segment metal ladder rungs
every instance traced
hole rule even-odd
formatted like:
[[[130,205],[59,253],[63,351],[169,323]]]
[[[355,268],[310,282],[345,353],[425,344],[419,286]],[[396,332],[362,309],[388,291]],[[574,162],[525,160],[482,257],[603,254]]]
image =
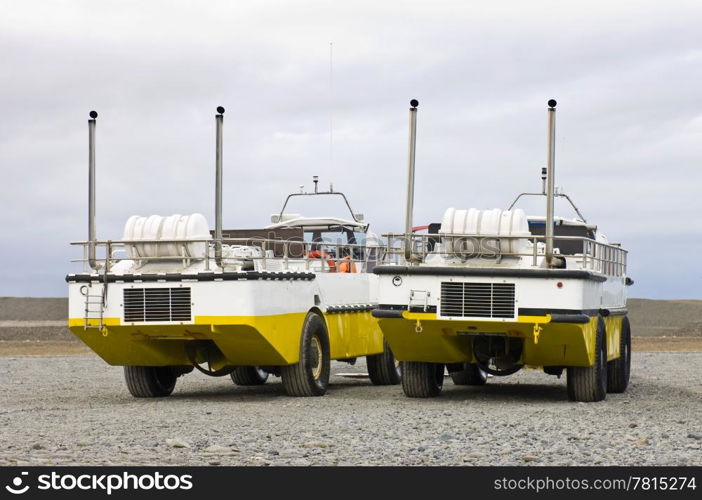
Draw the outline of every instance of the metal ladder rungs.
[[[103,323],[107,284],[103,284],[101,295],[86,293],[85,299],[84,318],[84,330],[92,329],[103,330]],[[90,324],[92,320],[99,320],[99,325]]]

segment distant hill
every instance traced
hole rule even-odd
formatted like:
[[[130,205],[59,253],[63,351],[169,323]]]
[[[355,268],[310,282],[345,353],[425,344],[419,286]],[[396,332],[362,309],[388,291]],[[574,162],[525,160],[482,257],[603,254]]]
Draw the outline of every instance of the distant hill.
[[[662,300],[640,299],[628,299],[629,316],[633,335],[640,336],[702,336],[702,300]]]
[[[10,297],[0,297],[0,321],[14,320],[29,321],[56,320],[67,320],[68,314],[68,298],[32,298]]]
[[[67,298],[32,298],[0,297],[0,340],[11,340],[34,339],[40,340],[74,338],[66,328],[55,322],[66,321],[68,312]],[[629,299],[628,306],[633,336],[671,336],[702,337],[702,300],[669,300]],[[15,323],[30,321],[35,324],[25,325]],[[37,322],[50,322],[44,325]]]

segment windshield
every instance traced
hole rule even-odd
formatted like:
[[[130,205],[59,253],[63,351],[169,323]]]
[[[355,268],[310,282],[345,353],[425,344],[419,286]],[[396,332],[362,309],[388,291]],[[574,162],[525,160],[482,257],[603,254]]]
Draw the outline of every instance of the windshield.
[[[363,252],[361,248],[348,247],[344,248],[347,245],[365,245],[366,241],[366,234],[343,226],[330,226],[323,228],[319,227],[311,228],[304,228],[304,241],[311,243],[319,243],[319,245],[312,245],[310,250],[324,250],[332,257],[336,257],[353,256],[354,259],[363,259]]]

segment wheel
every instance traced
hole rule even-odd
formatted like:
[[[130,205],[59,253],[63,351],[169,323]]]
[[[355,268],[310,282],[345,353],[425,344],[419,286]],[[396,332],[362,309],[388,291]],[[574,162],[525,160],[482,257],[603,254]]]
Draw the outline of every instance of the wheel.
[[[606,399],[607,379],[607,358],[605,325],[601,316],[598,320],[595,345],[595,360],[594,364],[588,367],[567,367],[567,384],[568,396],[571,401],[586,402],[594,402]]]
[[[630,376],[631,354],[631,335],[629,319],[625,316],[622,323],[622,329],[620,339],[620,357],[608,363],[607,372],[607,392],[614,393],[624,393],[629,383]]]
[[[457,370],[451,371],[451,367],[449,367],[449,373],[455,385],[468,385],[477,386],[484,385],[487,381],[487,373],[476,364],[474,363],[463,363],[463,364],[454,365]]]
[[[445,368],[443,364],[423,362],[402,362],[402,384],[403,390],[406,396],[416,398],[421,398],[434,397],[439,395],[443,386],[443,380]]]
[[[326,392],[330,374],[330,354],[328,337],[323,319],[317,314],[309,313],[305,320],[302,331],[300,350],[300,361],[293,365],[281,367],[281,376],[284,389],[289,396],[323,396]]]
[[[235,368],[230,375],[232,380],[236,385],[245,386],[256,386],[265,384],[269,376],[269,373],[256,366],[241,366]]]
[[[164,397],[170,395],[174,389],[178,375],[172,367],[124,366],[124,373],[127,387],[132,396],[141,398],[152,397]]]
[[[400,364],[395,358],[388,344],[384,340],[384,351],[380,354],[366,356],[367,366],[369,377],[371,381],[374,385],[395,385],[400,383],[401,379],[401,373]]]

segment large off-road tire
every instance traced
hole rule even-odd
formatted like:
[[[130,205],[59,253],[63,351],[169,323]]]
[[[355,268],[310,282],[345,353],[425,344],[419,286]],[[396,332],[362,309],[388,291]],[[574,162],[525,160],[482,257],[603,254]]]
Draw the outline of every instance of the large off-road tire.
[[[442,390],[445,367],[444,364],[424,362],[402,362],[402,384],[403,390],[406,396],[416,398],[425,398],[438,396]]]
[[[236,385],[245,386],[256,386],[265,384],[269,376],[269,373],[256,366],[241,366],[235,368],[230,375],[232,380]]]
[[[400,383],[401,379],[401,370],[399,362],[395,358],[387,342],[388,341],[384,341],[384,352],[376,355],[370,355],[366,357],[368,373],[371,381],[374,385],[395,385]]]
[[[592,366],[586,367],[567,367],[567,388],[568,396],[571,401],[586,402],[595,402],[605,400],[607,391],[607,367],[606,330],[603,318],[599,317],[596,331],[595,350],[595,360]]]
[[[178,374],[172,367],[124,366],[124,373],[127,387],[132,396],[142,398],[163,397],[168,396],[173,392]]]
[[[308,313],[303,326],[300,345],[300,360],[297,364],[281,367],[281,376],[284,389],[289,396],[297,396],[304,397],[325,395],[327,389],[330,375],[330,355],[329,342],[325,324],[322,318],[318,314]]]
[[[449,366],[449,374],[452,380],[455,385],[465,385],[476,386],[485,385],[487,381],[487,373],[474,363],[464,363],[455,367],[461,369],[453,370]]]
[[[607,372],[607,392],[614,393],[623,393],[627,389],[630,377],[631,351],[631,332],[628,317],[624,316],[622,324],[622,329],[620,339],[620,357],[608,363]]]

